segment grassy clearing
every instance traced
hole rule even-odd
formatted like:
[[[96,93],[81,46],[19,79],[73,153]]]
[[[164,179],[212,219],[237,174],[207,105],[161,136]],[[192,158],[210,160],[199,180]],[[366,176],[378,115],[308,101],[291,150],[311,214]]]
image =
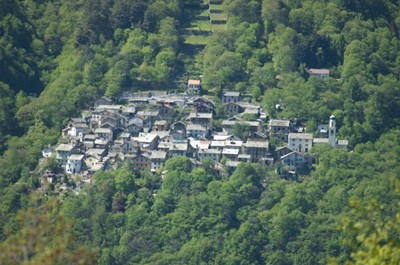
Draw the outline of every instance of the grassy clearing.
[[[210,14],[211,20],[222,20],[226,21],[227,19],[227,15],[226,15],[222,13],[212,13]]]
[[[209,10],[207,9],[203,10],[199,15],[200,16],[208,16],[209,14]]]
[[[212,10],[223,10],[223,5],[221,4],[212,4],[208,7]]]
[[[225,24],[213,24],[212,27],[213,32],[219,31],[223,31],[227,29],[227,25]]]
[[[186,36],[184,37],[185,39],[184,43],[186,44],[197,45],[206,45],[208,41],[208,36],[190,35],[191,36]]]
[[[196,20],[191,22],[191,25],[189,29],[206,30],[211,30],[211,25],[210,21],[206,20]]]

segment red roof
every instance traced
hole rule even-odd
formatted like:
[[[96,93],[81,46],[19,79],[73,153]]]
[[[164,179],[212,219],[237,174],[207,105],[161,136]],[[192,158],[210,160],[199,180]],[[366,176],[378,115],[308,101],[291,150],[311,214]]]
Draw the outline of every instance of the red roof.
[[[194,80],[190,79],[189,81],[188,79],[188,85],[200,85],[201,83],[201,81],[199,80]]]

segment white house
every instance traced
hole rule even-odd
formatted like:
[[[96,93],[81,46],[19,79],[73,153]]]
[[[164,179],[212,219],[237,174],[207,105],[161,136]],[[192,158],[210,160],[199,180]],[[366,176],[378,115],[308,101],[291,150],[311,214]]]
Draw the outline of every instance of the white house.
[[[201,80],[196,80],[190,79],[188,80],[188,84],[187,86],[188,92],[195,93],[197,93],[201,88]]]
[[[72,145],[68,144],[61,144],[55,149],[56,153],[56,159],[62,164],[60,165],[64,165],[68,162],[67,161],[68,156],[72,154],[73,149],[74,149]]]
[[[47,146],[43,148],[42,151],[42,156],[46,158],[47,158],[51,157],[53,152],[53,148],[51,146]]]
[[[82,133],[84,134],[87,133],[88,129],[88,125],[84,123],[76,123],[71,126],[69,132],[68,130],[68,135],[71,137],[78,137],[79,134]]]
[[[155,133],[139,133],[139,135],[138,137],[134,137],[134,140],[138,142],[141,148],[153,150],[157,148],[159,141],[160,137]]]
[[[74,154],[69,156],[67,161],[66,168],[66,173],[69,174],[73,174],[80,173],[82,169],[82,164],[84,156],[85,155],[79,154]]]
[[[303,152],[308,152],[311,148],[313,144],[313,135],[308,133],[289,133],[288,138],[288,147],[293,150],[295,151],[305,153]]]

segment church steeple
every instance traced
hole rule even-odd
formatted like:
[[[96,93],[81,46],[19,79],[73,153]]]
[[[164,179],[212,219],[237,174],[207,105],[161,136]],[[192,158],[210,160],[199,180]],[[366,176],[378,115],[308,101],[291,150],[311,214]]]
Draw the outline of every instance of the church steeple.
[[[336,119],[334,115],[332,115],[330,116],[328,132],[329,132],[329,144],[334,147],[336,146]]]

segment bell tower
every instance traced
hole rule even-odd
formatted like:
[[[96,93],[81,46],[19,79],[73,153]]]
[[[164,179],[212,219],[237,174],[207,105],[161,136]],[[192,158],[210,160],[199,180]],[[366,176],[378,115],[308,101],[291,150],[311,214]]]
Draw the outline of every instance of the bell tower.
[[[336,119],[334,115],[331,115],[330,117],[328,130],[329,136],[329,144],[334,147],[336,146]]]

